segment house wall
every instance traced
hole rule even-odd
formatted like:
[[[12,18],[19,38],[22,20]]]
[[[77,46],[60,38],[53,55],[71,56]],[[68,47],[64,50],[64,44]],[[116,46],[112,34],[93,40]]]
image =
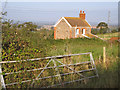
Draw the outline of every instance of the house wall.
[[[71,38],[74,38],[75,36],[75,28],[72,27],[71,30],[72,30],[72,34]]]
[[[89,27],[90,28],[86,28],[86,34],[90,34],[91,32],[91,28]]]
[[[83,37],[82,34],[82,29],[83,29],[87,30],[84,32],[87,34],[91,34],[91,28],[89,27],[76,27],[78,28],[73,27],[72,29],[71,27],[72,33],[72,38],[74,38]],[[79,29],[79,35],[76,36],[78,37],[75,37],[75,30],[78,29]]]
[[[70,29],[70,28],[68,24],[66,23],[64,19],[63,18],[55,28],[54,33],[54,39],[64,39],[72,37],[71,36],[70,32],[71,34]]]
[[[82,29],[85,29],[85,34],[90,34],[91,32],[91,28],[89,27],[80,27],[80,34],[82,34]]]
[[[58,26],[54,27],[54,39],[60,39],[73,38],[84,37],[82,34],[82,29],[85,29],[85,34],[90,34],[91,32],[91,27],[71,27],[70,29],[70,27],[63,18],[57,25]],[[79,35],[78,33],[77,37],[75,37],[75,33],[76,29],[79,29]]]

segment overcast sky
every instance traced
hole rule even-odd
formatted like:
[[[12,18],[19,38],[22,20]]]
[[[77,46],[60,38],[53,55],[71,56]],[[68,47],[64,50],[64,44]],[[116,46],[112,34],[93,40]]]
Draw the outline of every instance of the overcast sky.
[[[118,2],[120,0],[7,0],[9,2]],[[0,0],[4,2],[7,1],[5,0]]]
[[[18,2],[20,3],[10,2],[11,1],[28,1],[28,0],[7,0],[8,1],[9,1],[6,5],[5,11],[7,11],[7,17],[8,19],[12,19],[16,21],[25,21],[42,22],[46,22],[53,23],[57,22],[57,20],[61,17],[77,17],[79,16],[79,12],[80,10],[84,10],[86,14],[86,20],[91,24],[97,23],[95,24],[97,24],[102,21],[108,22],[108,11],[110,11],[110,24],[117,24],[118,20],[118,3],[117,3],[118,0],[109,0],[110,1],[116,1],[116,2],[32,2]],[[34,1],[43,1],[43,0],[35,0]],[[5,4],[1,4],[4,6],[5,6]],[[53,0],[49,0],[50,1],[55,1]],[[70,0],[68,1],[72,1],[74,0]],[[79,0],[75,0],[73,1],[77,1]],[[89,0],[85,0],[83,1],[87,1]],[[92,0],[90,1],[94,1],[96,0]],[[108,0],[104,0],[104,1],[108,1]],[[30,1],[33,1],[33,0],[29,0]],[[49,1],[47,0],[45,0],[44,1],[47,1]],[[69,0],[65,0],[67,1]],[[84,0],[80,0],[82,1]],[[101,0],[97,0],[99,1]]]

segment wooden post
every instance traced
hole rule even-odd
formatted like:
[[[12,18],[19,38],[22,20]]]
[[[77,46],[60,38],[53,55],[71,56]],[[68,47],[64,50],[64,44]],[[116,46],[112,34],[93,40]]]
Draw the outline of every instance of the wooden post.
[[[106,49],[107,48],[103,47],[103,62],[105,65],[106,61]]]
[[[104,66],[107,70],[106,63],[106,49],[107,48],[103,47],[103,60]]]
[[[101,54],[99,57],[99,63],[101,63]]]

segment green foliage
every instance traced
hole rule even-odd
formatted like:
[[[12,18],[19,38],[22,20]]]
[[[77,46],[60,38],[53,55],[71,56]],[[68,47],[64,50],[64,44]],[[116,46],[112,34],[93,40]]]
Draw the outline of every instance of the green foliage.
[[[99,59],[99,56],[104,57],[102,56],[103,52],[102,50],[104,45],[106,48],[107,59],[108,58],[113,57],[112,60],[116,59],[116,58],[118,54],[118,44],[113,44],[111,49],[111,45],[107,42],[105,42],[99,39],[91,38],[93,39],[83,38],[69,39],[61,40],[63,39],[55,40],[53,39],[54,35],[54,33],[52,29],[51,31],[47,30],[43,29],[43,30],[31,32],[32,30],[36,30],[35,29],[35,26],[34,29],[32,28],[32,24],[29,28],[29,25],[33,23],[27,23],[22,24],[14,23],[10,20],[3,23],[2,40],[2,60],[5,61],[9,61],[33,58],[38,58],[42,57],[59,55],[80,53],[91,52],[93,53],[93,56],[96,63]],[[39,68],[43,68],[46,64],[49,61],[43,60],[38,60],[40,61],[30,62],[24,62],[8,64],[3,64],[3,73],[10,72],[22,71],[24,73],[10,75],[6,75],[5,78],[5,82],[8,83],[16,82],[20,82],[24,80],[34,79],[39,74],[41,70],[36,71],[32,72],[26,72],[26,70],[36,69]],[[37,83],[34,84],[37,84],[39,87],[39,85],[43,85],[49,83],[55,83],[50,80],[42,80]],[[30,87],[28,86],[32,83],[29,83],[22,84],[7,87],[21,87],[23,88]],[[46,71],[48,70],[46,70],[42,76],[55,74],[55,70]],[[81,61],[85,59],[86,60],[90,59],[87,57],[79,57],[79,59],[73,58],[73,62]],[[66,80],[70,78],[70,76],[62,79]],[[61,73],[63,73],[63,70],[65,69],[61,69]],[[57,79],[56,82],[58,82]]]
[[[111,32],[113,33],[118,32],[117,29],[113,29]]]
[[[99,30],[97,29],[93,29],[92,28],[91,33],[96,35],[97,34],[103,34],[107,33],[108,29],[107,28],[103,28]]]
[[[31,22],[26,22],[22,24],[17,25],[19,26],[17,27],[20,28],[21,30],[21,28],[25,30],[32,31],[36,31],[37,25],[36,25]]]
[[[12,24],[12,21],[8,20],[8,23],[7,21],[3,23],[2,32],[2,40],[3,38],[2,46],[3,50],[2,48],[2,55],[3,55],[2,59],[5,60],[23,59],[28,58],[33,58],[35,53],[38,53],[37,51],[41,51],[39,53],[41,52],[42,49],[40,48],[38,49],[37,47],[33,47],[32,44],[33,44],[31,40],[32,40],[32,38],[33,34],[35,38],[35,36],[34,33],[30,31],[25,29],[26,27],[21,28],[21,30],[17,28],[17,25],[16,27],[14,26],[18,24]]]
[[[107,23],[103,22],[100,22],[97,26],[96,28],[97,28],[97,29],[92,29],[91,32],[94,34],[103,34],[107,33],[109,28],[108,27]],[[98,29],[98,27],[99,28],[101,29]]]
[[[105,28],[101,28],[99,32],[101,33],[99,34],[103,34],[107,33],[107,30],[109,29]]]
[[[97,29],[91,29],[91,33],[97,35],[95,34],[99,34],[99,30]]]
[[[107,23],[103,22],[100,22],[97,26],[98,29],[100,26],[100,29],[107,28],[108,28],[108,27]]]

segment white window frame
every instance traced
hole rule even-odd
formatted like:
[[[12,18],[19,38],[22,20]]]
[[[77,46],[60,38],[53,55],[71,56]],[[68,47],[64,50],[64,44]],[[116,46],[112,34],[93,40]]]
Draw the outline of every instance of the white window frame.
[[[79,29],[77,29],[79,28],[75,29],[75,36],[77,37],[78,34],[79,36]]]
[[[82,30],[83,33],[81,34],[85,35],[85,30],[87,29],[82,29]]]

